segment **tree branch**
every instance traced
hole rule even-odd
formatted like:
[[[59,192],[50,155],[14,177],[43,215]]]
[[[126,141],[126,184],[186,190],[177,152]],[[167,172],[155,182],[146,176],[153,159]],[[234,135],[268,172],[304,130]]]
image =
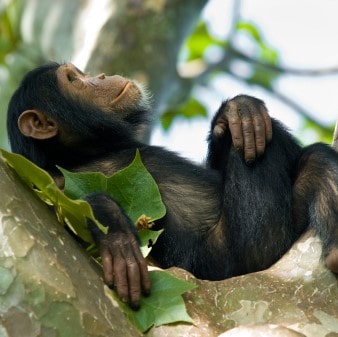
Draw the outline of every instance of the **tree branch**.
[[[322,129],[324,133],[330,136],[332,133],[332,128],[326,125],[325,125],[320,121],[311,116],[311,114],[300,105],[296,102],[288,97],[279,92],[272,87],[268,88],[265,87],[263,88],[283,103],[288,106],[292,109],[296,111],[298,114],[312,123],[318,126]],[[230,70],[229,69],[229,74],[237,80],[242,81],[243,81],[243,78],[234,73]]]
[[[235,57],[243,59],[249,62],[258,64],[277,71],[286,72],[293,72],[294,74],[303,75],[303,76],[312,74],[312,76],[317,76],[326,75],[334,72],[338,73],[338,68],[325,69],[319,70],[306,70],[288,69],[268,64],[252,59],[236,50],[232,47],[229,47],[225,55],[219,62],[211,64],[204,63],[200,68],[201,70],[198,74],[194,73],[195,77],[187,78],[182,79],[185,81],[202,84],[212,73],[223,71],[225,72],[237,80],[242,82],[247,80],[245,78],[240,76],[231,70],[230,64],[235,58]],[[330,136],[332,133],[332,128],[325,125],[317,119],[316,119],[300,105],[288,97],[277,91],[271,86],[270,88],[261,86],[263,88],[282,102],[297,112],[300,116],[317,125],[322,129],[324,133]]]
[[[231,50],[232,56],[238,57],[240,59],[249,62],[247,63],[258,65],[266,69],[280,73],[301,76],[324,76],[338,74],[338,66],[324,69],[298,69],[289,67],[285,67],[280,65],[276,65],[264,62],[249,56],[234,47],[230,43],[229,49]]]
[[[333,142],[332,145],[338,152],[338,119],[335,127],[333,138]]]

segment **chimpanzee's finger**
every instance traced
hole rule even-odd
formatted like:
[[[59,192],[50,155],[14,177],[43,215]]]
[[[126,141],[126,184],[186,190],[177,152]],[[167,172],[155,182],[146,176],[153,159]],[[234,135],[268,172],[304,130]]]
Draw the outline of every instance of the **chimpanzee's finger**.
[[[138,264],[140,273],[141,283],[142,288],[143,292],[146,296],[150,294],[151,284],[150,277],[149,279],[148,267],[147,263],[144,257],[143,257],[138,244],[135,239],[132,242],[133,252],[134,250],[134,255]]]
[[[255,132],[253,122],[251,118],[245,117],[242,120],[242,129],[244,141],[244,155],[245,161],[249,164],[253,162],[255,160],[256,156],[256,151]]]
[[[102,249],[101,252],[102,265],[103,269],[104,280],[106,284],[110,287],[112,287],[114,284],[113,262],[113,261],[112,257],[108,249]]]
[[[128,283],[127,268],[125,258],[120,254],[116,254],[114,257],[113,265],[114,271],[114,285],[118,295],[122,302],[127,303],[129,302],[129,290]]]
[[[124,259],[125,263],[128,283],[129,305],[134,309],[138,309],[142,290],[141,289],[141,282],[140,269],[138,263],[135,258],[134,254],[133,241],[137,241],[132,237],[130,244],[132,245],[125,250],[123,250]]]
[[[139,308],[139,303],[141,295],[141,289],[140,272],[139,267],[137,263],[134,258],[127,257],[125,260],[126,262],[126,269],[128,281],[129,305],[135,310]]]
[[[258,157],[264,154],[266,143],[266,137],[265,122],[262,115],[258,114],[257,114],[253,116],[253,124],[254,130],[255,148],[256,154]]]
[[[242,150],[244,146],[244,142],[242,128],[242,122],[240,117],[238,113],[237,104],[233,101],[229,101],[227,104],[226,109],[227,109],[226,113],[228,121],[230,131],[232,136],[232,140],[233,144],[236,149]]]
[[[228,127],[228,121],[226,111],[226,105],[224,105],[221,111],[217,114],[217,118],[214,126],[212,132],[214,137],[219,138],[223,137],[223,136],[225,132]]]
[[[216,136],[214,137],[219,138],[223,136],[227,127],[227,123],[221,116],[220,118],[217,122],[213,129],[213,136]]]
[[[269,115],[267,110],[265,106],[261,106],[261,114],[265,123],[265,131],[266,139],[267,143],[271,141],[272,137],[272,123],[271,118]]]

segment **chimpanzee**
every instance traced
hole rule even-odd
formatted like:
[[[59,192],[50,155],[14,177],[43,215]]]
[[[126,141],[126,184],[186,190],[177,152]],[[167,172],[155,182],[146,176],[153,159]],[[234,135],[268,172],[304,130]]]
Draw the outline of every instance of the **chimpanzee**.
[[[267,268],[279,259],[306,228],[314,228],[323,241],[323,256],[329,269],[338,273],[338,154],[325,144],[316,144],[303,149],[278,121],[270,118],[263,101],[246,95],[240,95],[222,103],[212,122],[208,140],[209,148],[205,167],[196,165],[161,147],[147,145],[141,141],[151,117],[147,95],[140,85],[126,78],[101,74],[95,77],[85,74],[71,64],[48,63],[28,72],[9,103],[7,125],[12,151],[23,155],[51,173],[61,188],[64,182],[55,165],[74,171],[100,171],[109,175],[127,166],[135,156],[136,148],[140,151],[142,160],[158,185],[167,213],[154,227],[165,229],[152,251],[152,255],[161,267],[179,266],[203,279],[218,280]],[[110,230],[104,236],[91,222],[89,225],[102,257],[105,283],[116,287],[119,297],[137,308],[141,292],[149,293],[150,285],[146,263],[141,255],[134,226],[115,201],[104,193],[98,192],[84,197],[92,206],[96,218]]]

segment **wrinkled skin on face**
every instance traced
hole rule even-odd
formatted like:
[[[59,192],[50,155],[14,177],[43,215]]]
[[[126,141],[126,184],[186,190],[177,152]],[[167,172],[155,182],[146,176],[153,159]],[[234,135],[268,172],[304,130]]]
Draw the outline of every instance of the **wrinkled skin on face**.
[[[107,113],[115,111],[122,112],[132,106],[136,106],[144,97],[144,93],[135,82],[118,75],[107,76],[103,73],[93,77],[87,74],[85,74],[72,64],[64,64],[57,69],[56,74],[61,92],[67,97],[72,97],[90,106],[94,106]]]

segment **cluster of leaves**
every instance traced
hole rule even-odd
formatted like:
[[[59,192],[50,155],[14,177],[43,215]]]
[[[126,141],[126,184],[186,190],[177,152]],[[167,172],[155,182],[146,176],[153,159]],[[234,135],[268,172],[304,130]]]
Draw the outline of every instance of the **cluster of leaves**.
[[[0,3],[0,33],[1,31],[0,39],[0,50],[2,51],[0,54],[0,63],[3,63],[5,56],[6,55],[14,50],[17,46],[20,41],[20,31],[19,26],[20,22],[21,2],[16,0],[10,0],[6,6]]]
[[[205,106],[195,98],[191,97],[187,102],[180,106],[175,109],[168,110],[161,115],[161,124],[164,130],[169,130],[176,117],[182,117],[186,119],[190,119],[198,117],[207,118],[207,110]]]
[[[278,54],[276,50],[267,44],[258,28],[253,23],[238,21],[235,27],[235,34],[244,34],[249,37],[254,44],[256,50],[254,58],[244,54],[234,47],[231,36],[227,39],[222,40],[213,36],[210,32],[206,22],[200,21],[193,33],[189,36],[184,45],[182,53],[182,63],[200,62],[198,64],[204,64],[204,73],[201,78],[197,77],[193,78],[194,84],[198,83],[202,84],[209,75],[213,76],[218,73],[227,73],[236,76],[231,68],[231,64],[238,60],[247,63],[251,68],[251,72],[245,77],[239,78],[249,84],[259,85],[267,89],[271,89],[273,81],[281,74],[277,67],[273,67],[278,63]],[[207,116],[207,109],[197,98],[190,98],[190,100],[167,111],[162,115],[161,120],[162,125],[165,130],[169,128],[176,117],[182,117],[188,119]],[[215,66],[214,60],[209,61],[208,56],[208,51],[212,48],[217,48],[221,55]]]
[[[229,45],[227,41],[218,39],[212,36],[210,33],[206,23],[202,21],[200,21],[191,36],[189,36],[184,46],[186,55],[186,61],[190,61],[202,59],[204,60],[207,49],[213,46],[219,47],[225,50]]]
[[[50,175],[46,172],[22,156],[20,155],[11,153],[0,149],[0,153],[7,163],[15,170],[18,175],[36,194],[39,198],[47,204],[54,207],[59,220],[63,223],[66,223],[73,231],[77,235],[86,242],[91,243],[92,241],[91,235],[86,225],[86,219],[92,219],[103,232],[108,231],[95,218],[89,204],[83,200],[73,200],[69,198],[59,189]]]
[[[150,223],[163,217],[166,211],[160,195],[159,189],[154,180],[143,164],[141,158],[139,151],[137,151],[134,159],[130,165],[109,177],[100,172],[73,173],[59,167],[65,178],[65,183],[64,192],[70,199],[80,199],[89,194],[97,192],[104,192],[110,195],[122,207],[133,223],[136,223],[139,217],[144,214],[149,218]]]
[[[4,159],[17,173],[24,182],[46,203],[54,207],[60,221],[67,224],[78,237],[87,242],[92,242],[91,236],[87,226],[87,219],[93,220],[104,234],[108,230],[96,220],[89,204],[80,198],[90,193],[99,192],[104,192],[111,195],[120,205],[135,224],[142,218],[150,223],[163,217],[166,211],[159,192],[158,187],[152,177],[143,164],[138,150],[132,163],[127,167],[109,177],[97,172],[79,173],[72,173],[59,167],[65,178],[65,191],[63,192],[58,188],[50,175],[46,172],[22,156],[5,151],[0,149],[0,153]],[[140,331],[144,332],[154,325],[168,324],[179,321],[192,322],[187,312],[181,295],[196,286],[178,279],[163,271],[150,271],[150,276],[152,283],[152,295],[141,299],[141,309],[135,312],[123,303],[119,303],[129,319]],[[141,251],[146,258],[152,248],[149,243],[154,244],[161,233],[143,228],[140,232],[141,244]]]
[[[273,66],[277,65],[278,59],[278,53],[275,49],[270,46],[265,42],[261,33],[255,25],[249,22],[238,22],[236,26],[238,32],[242,32],[248,35],[254,42],[257,50],[256,55],[258,62],[252,62],[252,73],[244,80],[249,84],[257,84],[267,89],[271,89],[273,81],[281,74],[278,68],[271,67],[267,67],[267,65]],[[239,55],[240,58],[244,56],[243,55]]]
[[[0,89],[0,99],[3,104],[0,105],[0,147],[7,148],[7,139],[5,129],[5,120],[7,104],[10,98],[22,77],[24,73],[43,61],[42,52],[38,47],[27,46],[23,42],[20,26],[22,21],[22,14],[24,5],[24,1],[18,0],[7,0],[3,1],[0,1]]]
[[[186,87],[188,81],[202,85],[208,84],[209,79],[216,75],[225,74],[229,75],[235,79],[244,82],[249,85],[257,85],[274,95],[297,112],[304,118],[303,131],[312,130],[317,134],[317,139],[329,143],[333,130],[333,126],[329,127],[322,125],[317,121],[313,119],[309,113],[299,106],[289,98],[287,99],[277,92],[273,84],[281,76],[289,71],[279,66],[279,54],[276,48],[272,47],[264,38],[263,34],[253,22],[236,20],[234,25],[227,39],[220,39],[214,36],[211,32],[206,21],[200,21],[192,34],[188,37],[183,46],[181,54],[181,64],[196,64],[202,69],[190,78],[182,81]],[[189,100],[173,106],[161,116],[161,125],[167,131],[177,117],[188,119],[207,116],[207,110],[201,101],[199,97],[190,97]],[[242,51],[236,44],[237,38],[244,35],[251,42],[250,55],[246,51]],[[236,62],[244,63],[248,71],[243,72],[236,70]],[[217,49],[218,51],[216,60],[210,57],[208,51],[212,49]]]
[[[239,20],[239,7],[228,15],[234,15],[233,26],[228,37],[223,39],[217,38],[209,29],[207,20],[200,21],[193,32],[187,39],[183,45],[180,59],[186,64],[197,61],[204,64],[203,74],[194,76],[188,80],[183,78],[178,92],[183,93],[176,103],[170,105],[170,110],[164,111],[161,117],[161,122],[164,129],[168,130],[177,117],[188,119],[207,117],[207,108],[198,96],[187,99],[192,87],[198,84],[207,84],[210,78],[219,74],[227,74],[238,80],[250,85],[258,85],[273,94],[277,94],[278,98],[305,117],[304,130],[308,129],[316,121],[305,111],[301,112],[294,104],[290,104],[276,93],[272,83],[285,71],[278,66],[279,55],[276,48],[271,47],[267,42],[255,23]],[[2,101],[7,102],[23,73],[42,62],[41,57],[45,57],[38,40],[34,46],[24,47],[20,30],[20,23],[24,2],[17,0],[6,0],[0,7],[0,85],[3,89],[0,94]],[[254,46],[254,54],[248,55],[233,43],[241,35],[247,36]],[[327,135],[332,133],[333,127],[327,128],[317,122],[314,130],[318,135],[319,139],[326,141]],[[244,62],[250,71],[245,74],[234,71],[233,65],[238,61]],[[208,50],[217,48],[222,58],[215,60],[210,60]],[[0,146],[7,147],[5,132],[0,132]],[[0,118],[0,130],[5,128],[4,118]],[[0,115],[5,116],[4,111],[6,103],[0,107]],[[321,137],[325,134],[325,138]]]

